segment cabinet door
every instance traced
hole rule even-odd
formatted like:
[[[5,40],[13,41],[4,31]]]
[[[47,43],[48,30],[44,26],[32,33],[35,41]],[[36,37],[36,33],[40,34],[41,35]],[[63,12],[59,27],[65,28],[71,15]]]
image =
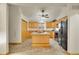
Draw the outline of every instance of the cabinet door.
[[[56,22],[46,22],[46,27],[49,28],[54,28],[58,27]]]
[[[21,30],[22,35],[22,39],[23,41],[31,37],[31,32],[28,32],[27,29],[27,22],[23,20],[22,19],[21,28],[22,32]]]
[[[36,22],[30,22],[29,25],[30,28],[37,28],[38,27],[38,23]]]
[[[52,32],[50,32],[50,37],[54,39],[55,37],[55,32],[50,31]]]

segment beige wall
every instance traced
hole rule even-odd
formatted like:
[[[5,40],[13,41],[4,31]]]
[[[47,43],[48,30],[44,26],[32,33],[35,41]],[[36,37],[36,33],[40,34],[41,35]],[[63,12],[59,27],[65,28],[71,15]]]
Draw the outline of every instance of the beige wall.
[[[8,40],[9,42],[8,35],[8,5],[4,3],[5,4],[1,3],[0,6],[0,54],[4,54],[8,53],[9,50],[8,45]]]
[[[79,14],[75,14],[71,16],[70,15],[68,26],[69,26],[68,31],[69,32],[68,35],[69,36],[68,39],[68,52],[72,53],[73,55],[73,53],[77,54],[78,53],[79,55]]]
[[[9,13],[10,17],[9,15],[9,29],[10,33],[9,33],[10,35],[9,39],[10,37],[10,43],[20,43],[21,41],[21,19],[20,15],[21,15],[19,11],[19,7],[13,5],[9,5],[9,11],[10,9]]]

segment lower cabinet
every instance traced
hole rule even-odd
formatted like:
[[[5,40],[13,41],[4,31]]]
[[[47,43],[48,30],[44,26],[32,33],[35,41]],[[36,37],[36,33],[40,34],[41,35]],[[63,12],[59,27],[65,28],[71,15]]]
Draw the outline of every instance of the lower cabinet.
[[[49,43],[49,39],[50,39],[49,35],[45,34],[32,34],[32,47],[45,47],[43,48],[47,47],[45,48],[50,47]]]

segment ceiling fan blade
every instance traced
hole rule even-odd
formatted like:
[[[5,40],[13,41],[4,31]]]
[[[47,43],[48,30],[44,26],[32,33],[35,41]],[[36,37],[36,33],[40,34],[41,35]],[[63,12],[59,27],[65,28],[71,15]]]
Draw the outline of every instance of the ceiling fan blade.
[[[48,16],[44,18],[50,18]]]
[[[45,18],[49,18],[48,13],[47,15],[46,13]]]

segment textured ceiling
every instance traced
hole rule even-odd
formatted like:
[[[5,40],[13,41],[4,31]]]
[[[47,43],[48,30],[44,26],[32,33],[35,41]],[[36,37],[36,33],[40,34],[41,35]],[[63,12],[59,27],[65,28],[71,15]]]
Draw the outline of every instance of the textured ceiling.
[[[68,8],[67,8],[69,4],[67,4],[66,3],[65,4],[63,3],[63,4],[60,4],[60,3],[13,3],[13,4],[9,4],[9,5],[13,5],[20,8],[19,8],[24,17],[24,16],[30,20],[33,20],[33,21],[40,21],[41,18],[39,16],[41,12],[41,9],[45,9],[46,12],[49,14],[49,18],[48,19],[45,19],[45,21],[51,21],[60,17],[66,16],[68,12]],[[74,6],[79,6],[79,4],[70,4],[70,5],[72,5],[73,8],[75,8]],[[77,8],[77,7],[76,8]]]

